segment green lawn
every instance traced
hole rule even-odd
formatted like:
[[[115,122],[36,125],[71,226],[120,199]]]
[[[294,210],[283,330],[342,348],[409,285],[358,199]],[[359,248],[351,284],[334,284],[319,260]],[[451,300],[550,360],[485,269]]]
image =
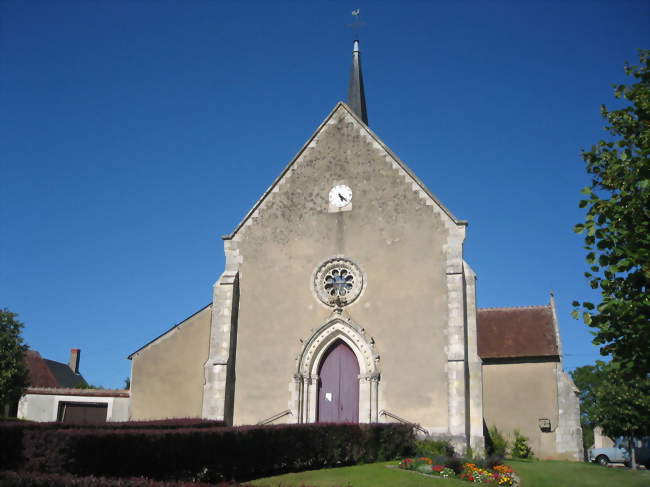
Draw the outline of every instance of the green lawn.
[[[320,487],[346,486],[360,487],[468,487],[469,483],[460,481],[426,477],[422,475],[396,468],[387,468],[386,465],[392,465],[396,467],[399,462],[394,461],[337,468],[318,470],[287,474],[255,480],[252,484],[258,486],[276,487],[281,485],[285,487],[292,486],[298,487],[302,484]]]
[[[474,485],[467,482],[427,477],[414,473],[393,468],[387,468],[386,465],[397,465],[398,462],[385,462],[379,463],[294,473],[260,479],[250,482],[254,485],[269,487],[311,485],[319,487],[347,486],[358,487],[457,487]],[[646,471],[635,472],[630,470],[607,468],[596,465],[576,462],[548,461],[508,461],[507,463],[520,475],[522,487],[650,487],[650,472]]]
[[[552,461],[519,461],[513,460],[505,462],[517,472],[521,479],[521,487],[604,487],[608,486],[617,487],[650,487],[650,471],[633,471],[625,469],[603,467],[599,465],[580,462]]]

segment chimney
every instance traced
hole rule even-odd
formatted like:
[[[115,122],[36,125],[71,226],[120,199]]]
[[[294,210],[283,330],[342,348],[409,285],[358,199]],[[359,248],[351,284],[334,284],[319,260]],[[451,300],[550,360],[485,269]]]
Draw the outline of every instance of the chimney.
[[[80,354],[81,353],[80,349],[71,349],[69,362],[69,366],[72,371],[76,374],[80,373],[79,372],[79,368]]]

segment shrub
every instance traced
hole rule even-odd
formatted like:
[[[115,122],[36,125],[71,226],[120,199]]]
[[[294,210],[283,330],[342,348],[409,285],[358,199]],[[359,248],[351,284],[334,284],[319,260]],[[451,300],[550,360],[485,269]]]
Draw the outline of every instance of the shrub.
[[[494,425],[489,429],[489,433],[486,438],[486,450],[489,455],[495,455],[503,457],[507,456],[508,449],[510,445],[506,437],[497,429],[496,425]]]
[[[517,458],[526,459],[531,458],[534,456],[531,448],[528,444],[528,438],[522,435],[518,430],[514,430],[515,439],[512,448],[512,457]]]
[[[254,487],[250,484],[220,483],[216,484],[178,482],[174,481],[170,482],[163,482],[142,478],[120,479],[112,479],[92,476],[86,477],[77,477],[70,475],[63,475],[21,472],[22,473],[10,472],[0,472],[0,484],[4,487]],[[299,487],[311,487],[306,485],[302,485]]]
[[[53,422],[37,422],[25,420],[12,421],[4,420],[0,421],[0,433],[7,429],[53,429],[57,430],[66,429],[109,429],[113,430],[132,429],[168,429],[191,428],[209,428],[224,427],[224,421],[207,420],[196,418],[181,418],[175,419],[140,421],[113,422],[84,424]]]
[[[56,422],[38,422],[22,420],[0,420],[0,469],[11,470],[17,469],[23,461],[23,438],[26,432],[34,432],[70,430],[130,430],[134,429],[141,430],[154,429],[158,430],[190,428],[219,428],[225,426],[222,421],[205,420],[197,418],[184,418],[180,419],[131,422],[115,422],[92,424],[72,424]],[[39,433],[29,433],[30,438]]]
[[[415,443],[416,455],[419,456],[429,457],[440,456],[451,457],[455,456],[454,448],[448,440],[442,440],[427,439],[423,440],[417,440]]]
[[[246,480],[280,473],[393,459],[413,453],[414,435],[411,426],[399,424],[309,424],[304,425],[253,426],[241,427],[168,429],[164,430],[100,429],[28,429],[23,432],[21,464],[23,470],[62,474],[69,473],[82,476],[97,475],[108,477],[126,477],[151,476],[158,480]]]

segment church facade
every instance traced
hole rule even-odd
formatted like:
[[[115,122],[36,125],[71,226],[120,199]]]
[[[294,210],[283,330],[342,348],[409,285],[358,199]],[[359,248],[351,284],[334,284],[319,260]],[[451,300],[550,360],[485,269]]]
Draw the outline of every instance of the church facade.
[[[212,303],[132,354],[131,418],[135,420],[175,417],[199,417],[224,420],[228,424],[264,424],[326,422],[414,422],[422,434],[450,438],[458,448],[483,449],[485,424],[499,424],[499,416],[522,408],[523,404],[494,404],[484,378],[496,381],[516,371],[544,377],[547,412],[536,412],[532,427],[518,425],[523,432],[553,433],[553,440],[533,442],[546,457],[578,458],[580,441],[574,442],[580,423],[570,425],[570,441],[557,441],[560,417],[561,356],[556,318],[552,347],[512,357],[492,357],[488,366],[481,357],[475,274],[462,256],[467,222],[457,219],[369,128],[358,45],[355,41],[348,105],[340,101],[309,140],[231,234],[224,237],[225,269],[214,286]],[[575,392],[571,390],[563,396],[575,413]],[[542,329],[532,324],[526,339],[535,340]],[[496,356],[511,352],[482,346]],[[494,410],[486,423],[486,403]],[[484,337],[495,332],[486,324]]]

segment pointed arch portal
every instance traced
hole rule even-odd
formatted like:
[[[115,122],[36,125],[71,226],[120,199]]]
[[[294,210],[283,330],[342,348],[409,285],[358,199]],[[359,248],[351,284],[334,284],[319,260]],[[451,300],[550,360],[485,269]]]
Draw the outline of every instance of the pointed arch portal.
[[[336,340],[326,352],[320,364],[319,372],[317,422],[358,422],[359,418],[359,366],[356,356],[349,346],[341,340]]]
[[[301,351],[296,359],[296,371],[290,386],[291,394],[289,409],[297,423],[322,422],[377,422],[379,406],[379,386],[380,376],[378,366],[379,356],[375,353],[373,340],[365,334],[364,329],[352,322],[349,317],[337,315],[314,331],[312,336],[304,343]]]

